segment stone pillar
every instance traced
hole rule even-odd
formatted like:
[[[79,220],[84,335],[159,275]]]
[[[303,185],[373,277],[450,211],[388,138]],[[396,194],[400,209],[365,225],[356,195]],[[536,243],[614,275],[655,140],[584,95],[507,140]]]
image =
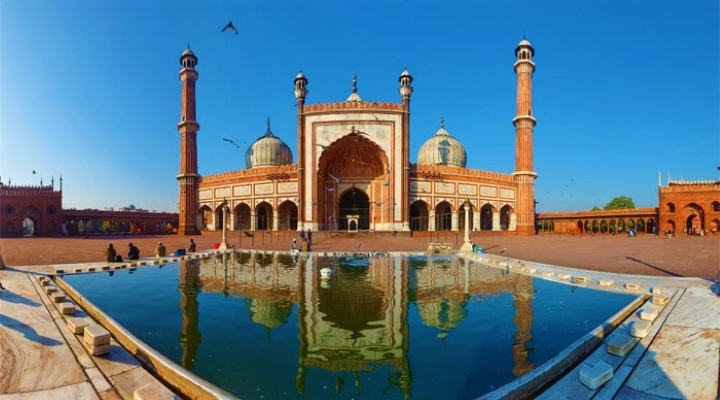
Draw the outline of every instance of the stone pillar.
[[[480,210],[475,210],[477,211],[473,213],[472,229],[476,231],[479,231],[480,229],[480,222],[481,214]]]
[[[278,231],[279,229],[279,210],[277,209],[272,209],[272,231]]]
[[[256,231],[257,227],[256,212],[255,210],[251,210],[250,215],[250,230],[252,231]]]
[[[458,211],[456,210],[452,210],[451,213],[451,231],[458,231],[459,229]]]
[[[436,221],[435,214],[435,210],[429,210],[428,225],[428,231],[434,231],[436,230],[435,225],[435,219]]]
[[[500,212],[498,211],[494,211],[493,209],[492,216],[492,231],[499,231],[501,230],[500,223]]]

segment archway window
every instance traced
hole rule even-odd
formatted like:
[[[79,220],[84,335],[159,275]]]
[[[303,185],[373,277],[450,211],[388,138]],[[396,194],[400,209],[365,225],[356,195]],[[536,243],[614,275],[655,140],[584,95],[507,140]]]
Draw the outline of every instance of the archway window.
[[[511,210],[509,206],[505,206],[501,208],[500,213],[500,226],[501,230],[507,231],[509,228],[510,220],[510,216]]]
[[[447,231],[451,230],[452,226],[452,219],[451,208],[449,204],[445,202],[441,202],[436,208],[435,215],[435,231]]]
[[[427,231],[428,229],[428,209],[427,204],[421,201],[417,201],[412,203],[410,207],[410,230]]]
[[[667,211],[673,213],[675,212],[675,205],[672,203],[667,203]]]
[[[720,202],[716,201],[715,200],[712,204],[713,213],[714,212],[720,212]]]
[[[6,205],[5,210],[5,214],[13,214],[15,213],[15,209],[13,205]]]
[[[56,214],[56,209],[54,205],[50,205],[49,207],[48,205],[48,214]]]
[[[480,222],[480,230],[493,230],[493,208],[489,204],[485,204],[485,205],[481,207]]]

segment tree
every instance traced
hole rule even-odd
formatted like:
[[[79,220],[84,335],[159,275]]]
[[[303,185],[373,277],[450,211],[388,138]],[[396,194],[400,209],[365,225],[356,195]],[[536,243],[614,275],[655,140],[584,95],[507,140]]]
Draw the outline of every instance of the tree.
[[[601,210],[598,206],[594,206],[591,210],[592,211],[597,211]]]
[[[632,209],[636,208],[632,199],[626,196],[620,196],[616,197],[604,206],[604,210]]]

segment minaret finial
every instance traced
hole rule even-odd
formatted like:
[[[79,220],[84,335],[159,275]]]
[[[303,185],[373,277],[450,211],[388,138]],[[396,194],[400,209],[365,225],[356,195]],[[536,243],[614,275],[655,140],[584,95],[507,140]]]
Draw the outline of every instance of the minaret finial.
[[[268,115],[267,120],[267,131],[269,132],[271,131],[270,124],[270,118]]]
[[[441,129],[444,129],[444,116],[441,115],[440,121],[440,125]]]
[[[357,93],[357,75],[358,74],[354,73],[353,80],[353,84],[352,93]]]

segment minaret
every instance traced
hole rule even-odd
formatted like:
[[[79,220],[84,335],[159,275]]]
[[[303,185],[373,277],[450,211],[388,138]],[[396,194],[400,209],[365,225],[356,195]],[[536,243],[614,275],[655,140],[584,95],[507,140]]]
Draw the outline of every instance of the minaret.
[[[410,98],[413,91],[412,83],[413,79],[406,67],[399,78],[400,86],[399,91],[401,95],[403,109],[402,138],[402,154],[401,165],[402,169],[401,184],[401,198],[399,202],[395,201],[400,205],[402,225],[402,231],[409,231],[409,172],[410,167],[409,162],[410,140]],[[393,215],[391,220],[395,222],[395,216]]]
[[[308,92],[306,88],[308,81],[300,70],[294,81],[295,87],[294,92],[297,102],[297,124],[298,146],[298,225],[297,229],[302,232],[305,228],[305,222],[309,220],[307,217],[305,190],[306,183],[304,173],[304,168],[306,161],[305,136],[304,131],[304,105],[306,96]]]
[[[194,235],[199,234],[196,221],[197,211],[198,182],[199,178],[197,163],[197,132],[200,126],[196,121],[195,83],[199,76],[195,69],[197,58],[188,46],[181,56],[180,61],[182,68],[179,74],[182,86],[181,105],[181,120],[178,125],[181,139],[180,154],[180,173],[177,177],[179,184],[179,220],[178,235]]]
[[[515,50],[517,60],[514,65],[514,69],[517,76],[517,100],[516,117],[512,120],[516,130],[516,152],[514,178],[517,183],[516,203],[515,207],[516,217],[516,231],[518,235],[527,236],[535,234],[535,212],[534,181],[538,175],[533,171],[533,129],[536,124],[536,120],[532,115],[532,76],[535,70],[535,65],[532,59],[535,51],[529,42],[524,37]]]

